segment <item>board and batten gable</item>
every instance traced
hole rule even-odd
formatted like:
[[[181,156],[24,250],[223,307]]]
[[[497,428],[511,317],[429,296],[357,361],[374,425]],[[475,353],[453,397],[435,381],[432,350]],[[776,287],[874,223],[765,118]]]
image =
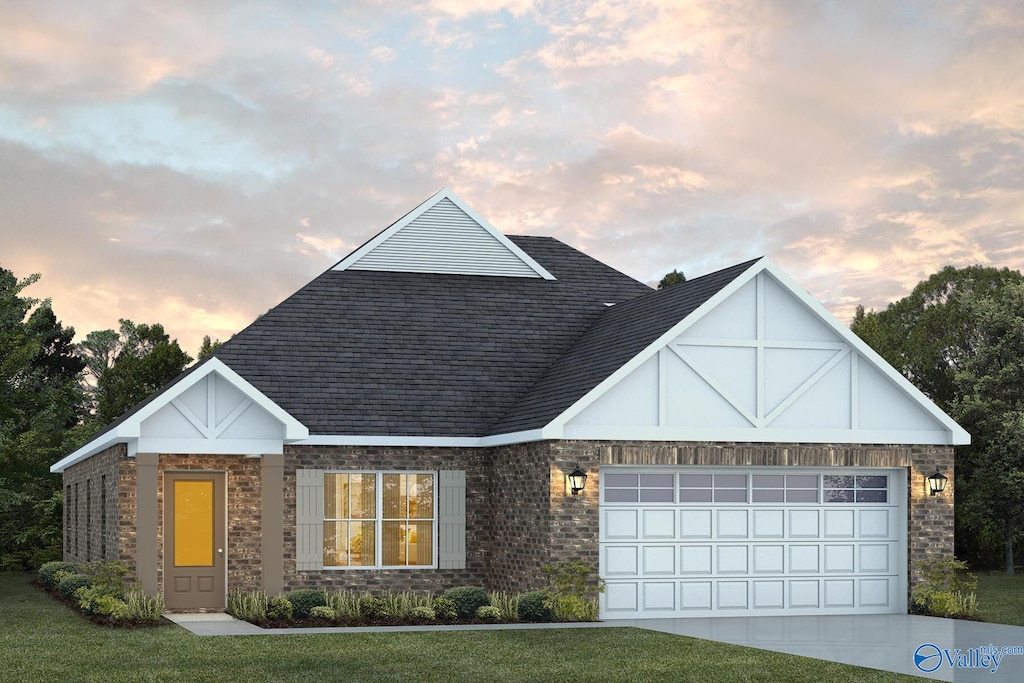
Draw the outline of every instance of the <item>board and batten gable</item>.
[[[388,228],[380,233],[336,265],[333,270],[361,270],[534,278],[555,279],[548,271],[449,190],[445,188]]]
[[[766,258],[762,260],[589,393],[549,425],[561,428],[563,438],[701,441],[721,440],[818,443],[969,444],[968,434]]]

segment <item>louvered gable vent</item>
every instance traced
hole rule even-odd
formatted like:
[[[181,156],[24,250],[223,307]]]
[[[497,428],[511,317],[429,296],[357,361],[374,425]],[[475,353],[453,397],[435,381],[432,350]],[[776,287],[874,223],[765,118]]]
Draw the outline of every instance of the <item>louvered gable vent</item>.
[[[333,270],[362,270],[518,277],[555,279],[550,273],[446,188],[435,195],[340,262]]]

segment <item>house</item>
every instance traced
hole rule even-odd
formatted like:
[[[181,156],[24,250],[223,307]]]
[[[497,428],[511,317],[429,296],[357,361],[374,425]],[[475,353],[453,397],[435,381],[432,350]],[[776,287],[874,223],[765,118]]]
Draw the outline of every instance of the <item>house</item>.
[[[146,591],[163,593],[169,609],[223,609],[228,591],[262,588],[272,593],[304,587],[435,591],[467,583],[510,592],[543,587],[545,562],[579,559],[598,567],[608,586],[600,604],[603,618],[706,615],[903,613],[919,559],[953,554],[953,487],[930,496],[927,477],[938,470],[953,481],[953,445],[969,443],[969,435],[878,356],[767,258],[754,259],[657,292],[553,238],[505,236],[448,190],[441,191],[360,247],[51,469],[63,473],[66,499],[65,556],[68,561],[122,560],[132,566]],[[582,490],[569,490],[567,473],[587,474]]]

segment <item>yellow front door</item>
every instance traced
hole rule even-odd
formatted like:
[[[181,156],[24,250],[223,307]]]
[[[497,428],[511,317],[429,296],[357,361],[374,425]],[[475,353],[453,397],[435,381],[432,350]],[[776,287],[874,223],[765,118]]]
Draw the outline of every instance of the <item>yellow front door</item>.
[[[168,472],[165,481],[165,527],[168,531],[164,557],[164,593],[166,608],[173,609],[225,608],[225,584],[225,475],[221,473]]]

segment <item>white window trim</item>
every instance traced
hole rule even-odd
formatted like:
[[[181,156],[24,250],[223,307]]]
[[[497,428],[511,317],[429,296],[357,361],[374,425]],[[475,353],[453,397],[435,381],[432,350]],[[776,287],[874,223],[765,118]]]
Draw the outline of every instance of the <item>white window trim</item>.
[[[643,473],[656,474],[674,474],[674,502],[610,502],[605,500],[605,478],[599,480],[599,497],[601,506],[621,506],[625,507],[641,505],[652,507],[663,506],[718,506],[742,508],[747,507],[816,507],[820,506],[837,507],[881,507],[893,505],[894,484],[891,471],[885,468],[815,468],[786,466],[784,474],[816,474],[818,502],[752,502],[753,484],[752,474],[764,473],[779,474],[777,466],[684,466],[688,473],[701,474],[737,474],[737,468],[747,474],[747,502],[679,502],[679,474],[683,473],[679,468],[655,467],[644,468]],[[886,501],[870,502],[844,502],[824,500],[824,475],[886,476]],[[631,473],[639,471],[636,466],[606,466],[601,469],[606,473],[614,473],[620,470],[627,470]]]
[[[382,528],[384,520],[383,513],[383,477],[390,474],[409,475],[431,475],[433,496],[432,537],[432,563],[428,565],[385,565],[381,564],[350,566],[324,565],[322,570],[333,571],[399,570],[424,570],[437,569],[439,564],[438,495],[438,472],[425,470],[353,470],[332,469],[323,471],[325,476],[336,474],[370,474],[376,476],[375,503],[375,559],[383,559],[383,539]],[[330,521],[326,516],[326,509],[324,509],[324,522]]]

